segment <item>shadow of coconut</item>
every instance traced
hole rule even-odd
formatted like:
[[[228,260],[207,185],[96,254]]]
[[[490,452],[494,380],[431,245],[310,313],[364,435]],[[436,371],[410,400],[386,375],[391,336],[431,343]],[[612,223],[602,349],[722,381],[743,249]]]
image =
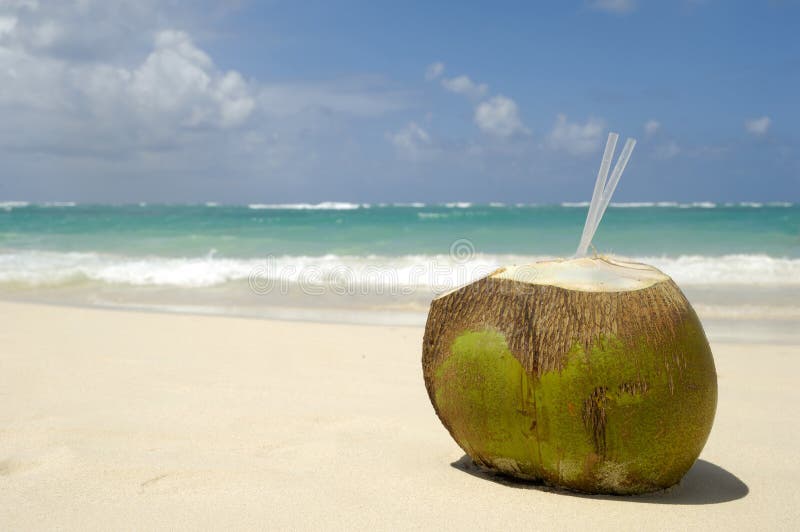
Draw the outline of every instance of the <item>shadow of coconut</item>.
[[[474,464],[468,456],[464,456],[451,464],[452,467],[471,475],[506,486],[519,489],[528,489],[563,494],[569,496],[605,500],[659,504],[696,505],[717,504],[740,499],[748,495],[750,489],[743,481],[725,469],[704,460],[697,460],[679,484],[665,490],[648,494],[627,496],[611,495],[592,495],[550,487],[540,483],[523,481],[485,470]]]

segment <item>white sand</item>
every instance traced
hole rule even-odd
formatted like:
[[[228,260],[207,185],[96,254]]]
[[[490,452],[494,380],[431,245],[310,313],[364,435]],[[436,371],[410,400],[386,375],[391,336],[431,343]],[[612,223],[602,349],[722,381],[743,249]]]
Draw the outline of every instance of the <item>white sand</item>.
[[[54,529],[125,530],[158,528],[379,529],[574,529],[578,527],[613,529],[797,529],[800,525],[798,438],[800,434],[800,347],[785,346],[713,344],[719,376],[720,398],[715,426],[701,460],[679,486],[663,494],[634,498],[578,496],[484,478],[471,466],[436,418],[425,393],[419,364],[422,329],[314,324],[121,312],[0,303],[0,530]]]

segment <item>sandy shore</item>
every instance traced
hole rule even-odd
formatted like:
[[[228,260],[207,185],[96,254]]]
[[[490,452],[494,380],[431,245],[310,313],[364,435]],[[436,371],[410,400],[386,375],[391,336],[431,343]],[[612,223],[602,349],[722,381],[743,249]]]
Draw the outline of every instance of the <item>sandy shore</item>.
[[[721,390],[716,422],[703,456],[679,486],[665,493],[633,498],[580,496],[500,481],[474,469],[437,420],[423,388],[420,361],[421,328],[336,325],[124,312],[0,303],[0,529],[13,530],[68,528],[86,530],[173,528],[350,529],[509,529],[574,529],[578,527],[613,529],[797,529],[800,525],[798,438],[800,434],[800,347],[792,345],[713,344]]]

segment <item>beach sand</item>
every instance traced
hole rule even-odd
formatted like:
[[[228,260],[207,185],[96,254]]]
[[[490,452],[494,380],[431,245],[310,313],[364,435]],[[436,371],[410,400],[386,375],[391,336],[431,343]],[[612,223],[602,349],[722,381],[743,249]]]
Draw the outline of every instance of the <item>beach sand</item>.
[[[640,497],[591,497],[510,482],[483,473],[472,466],[436,418],[423,386],[420,363],[422,328],[323,324],[85,309],[0,302],[0,530],[56,529],[110,530],[238,528],[283,529],[591,529],[797,529],[800,525],[797,446],[800,434],[800,346],[712,343],[719,377],[719,404],[714,428],[700,460],[680,485],[666,492]]]

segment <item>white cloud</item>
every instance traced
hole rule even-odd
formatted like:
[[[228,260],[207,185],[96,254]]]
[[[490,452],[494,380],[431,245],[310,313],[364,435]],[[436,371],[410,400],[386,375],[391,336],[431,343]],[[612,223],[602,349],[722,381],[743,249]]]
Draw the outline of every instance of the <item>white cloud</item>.
[[[589,2],[590,7],[597,10],[618,14],[625,14],[634,11],[637,7],[637,0],[593,0]]]
[[[673,158],[682,152],[680,147],[673,139],[667,142],[658,146],[655,151],[655,156],[660,159],[669,159]]]
[[[656,120],[652,119],[645,122],[644,127],[644,132],[647,137],[651,137],[657,133],[661,128],[661,123]]]
[[[497,95],[481,103],[476,107],[474,115],[474,121],[482,131],[490,135],[503,138],[509,137],[515,134],[524,134],[529,132],[520,119],[517,105],[513,100],[502,95]]]
[[[287,143],[291,137],[307,140],[316,128],[328,127],[336,115],[374,116],[409,106],[410,96],[377,79],[358,79],[330,82],[267,84],[245,79],[238,71],[221,69],[187,32],[161,28],[161,2],[119,0],[100,2],[84,0],[75,3],[59,2],[36,7],[18,6],[15,12],[2,3],[0,22],[0,144],[0,150],[31,150],[62,155],[96,157],[131,157],[145,152],[178,150],[204,142],[213,151],[226,144],[250,146],[230,130],[251,129],[248,139],[261,138],[274,145],[276,137]]]
[[[553,149],[562,150],[575,155],[581,155],[596,152],[601,146],[602,137],[605,129],[605,122],[600,119],[590,117],[585,123],[569,123],[565,114],[558,114],[555,124],[548,137],[548,145]]]
[[[445,67],[444,63],[440,62],[435,62],[428,66],[425,73],[425,80],[430,81],[436,79],[441,76],[444,71]]]
[[[87,61],[53,52],[50,47],[57,43],[66,44],[76,30],[66,26],[64,21],[52,20],[40,21],[33,19],[27,24],[3,24],[3,39],[0,43],[0,109],[5,108],[5,115],[48,112],[47,118],[52,127],[67,121],[73,126],[86,130],[98,130],[112,123],[120,131],[138,130],[143,139],[150,132],[163,133],[180,128],[211,127],[226,128],[242,124],[251,114],[255,105],[253,89],[237,71],[220,71],[209,56],[195,45],[187,33],[173,30],[153,32],[149,53],[132,66],[108,59]]]
[[[16,1],[2,0],[0,4],[0,10],[5,18],[15,19],[14,34],[6,34],[0,45],[25,49],[35,54],[69,59],[75,61],[96,61],[125,56],[126,61],[131,59],[130,52],[143,53],[151,46],[154,33],[169,26],[165,21],[183,19],[181,26],[188,28],[189,21],[184,10],[173,3],[153,0],[64,0],[57,2]]]
[[[763,116],[761,117],[752,119],[745,122],[745,129],[750,133],[755,136],[762,136],[766,134],[770,127],[772,122],[769,116]]]
[[[235,71],[224,73],[217,70],[209,56],[194,45],[186,33],[172,30],[158,32],[155,38],[155,48],[138,68],[131,72],[120,70],[113,74],[112,82],[118,82],[117,90],[129,95],[129,104],[138,112],[164,117],[171,116],[173,123],[183,126],[213,125],[225,128],[241,124],[250,116],[255,104],[252,91],[239,73]]]
[[[419,159],[431,146],[432,142],[429,134],[419,125],[412,121],[399,131],[394,133],[387,134],[387,138],[401,156],[412,160]]]
[[[447,90],[454,93],[464,95],[471,98],[478,99],[484,96],[488,91],[488,86],[485,84],[479,84],[474,82],[467,75],[462,75],[457,77],[442,79],[441,84]]]
[[[34,4],[0,0],[0,190],[0,195],[24,196],[31,199],[59,196],[92,201],[148,199],[166,201],[242,199],[243,189],[273,199],[303,192],[324,198],[328,194],[340,192],[344,183],[362,184],[365,173],[374,174],[376,161],[366,151],[374,132],[387,129],[376,118],[419,104],[417,95],[378,76],[366,75],[327,80],[263,82],[226,67],[201,40],[213,34],[222,8],[235,2],[191,4],[156,0],[67,0]],[[439,149],[423,129],[409,128],[405,136],[412,157],[429,157]],[[281,78],[279,72],[264,74]],[[404,136],[395,138],[400,147]]]

